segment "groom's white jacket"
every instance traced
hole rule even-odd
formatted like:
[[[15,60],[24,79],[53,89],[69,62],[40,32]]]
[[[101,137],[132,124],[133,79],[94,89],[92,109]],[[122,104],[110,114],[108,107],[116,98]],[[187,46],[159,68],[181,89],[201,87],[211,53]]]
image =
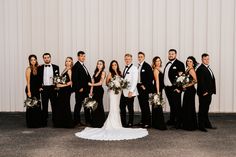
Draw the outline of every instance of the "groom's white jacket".
[[[134,94],[131,96],[137,96],[138,94],[137,86],[138,80],[138,70],[136,66],[132,65],[131,67],[126,74],[124,78],[125,79],[129,82],[129,85],[127,89],[123,89],[123,93],[125,97],[128,97],[128,93],[131,92]]]

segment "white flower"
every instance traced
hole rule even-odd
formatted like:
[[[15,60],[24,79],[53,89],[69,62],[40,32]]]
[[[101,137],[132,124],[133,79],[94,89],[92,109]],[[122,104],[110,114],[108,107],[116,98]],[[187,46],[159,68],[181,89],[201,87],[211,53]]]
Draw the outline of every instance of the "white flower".
[[[114,76],[108,84],[108,88],[111,90],[115,91],[115,94],[118,94],[120,90],[124,89],[128,87],[128,81],[123,79],[123,78],[115,76],[115,78]]]
[[[120,87],[121,84],[120,83],[117,79],[113,81],[113,82],[115,86],[116,87]]]
[[[152,94],[149,98],[149,101],[152,106],[153,104],[154,109],[155,108],[159,106],[163,106],[165,103],[161,95],[162,94],[157,94],[156,93]]]

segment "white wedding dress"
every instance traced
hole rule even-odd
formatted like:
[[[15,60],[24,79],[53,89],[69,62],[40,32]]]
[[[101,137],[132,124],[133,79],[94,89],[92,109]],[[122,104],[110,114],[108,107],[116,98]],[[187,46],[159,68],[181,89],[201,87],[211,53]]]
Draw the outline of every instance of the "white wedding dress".
[[[85,129],[80,132],[75,133],[76,136],[81,138],[95,140],[125,140],[141,138],[148,135],[148,131],[146,129],[138,128],[126,128],[122,127],[120,116],[120,110],[119,105],[121,93],[120,91],[119,94],[115,94],[113,90],[109,90],[110,100],[110,111],[105,123],[104,124],[102,128],[96,128],[86,127]]]

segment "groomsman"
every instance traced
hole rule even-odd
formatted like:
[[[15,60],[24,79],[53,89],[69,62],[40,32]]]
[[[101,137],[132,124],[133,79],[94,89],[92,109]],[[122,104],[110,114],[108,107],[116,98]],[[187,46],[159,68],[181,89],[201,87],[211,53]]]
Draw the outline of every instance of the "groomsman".
[[[134,104],[133,106],[135,96],[139,95],[138,94],[137,87],[138,76],[138,72],[137,67],[132,64],[132,55],[130,54],[125,54],[124,60],[126,65],[124,70],[123,73],[123,78],[127,80],[129,83],[129,84],[128,88],[123,90],[121,97],[120,105],[121,119],[122,125],[125,127],[131,127],[133,126],[134,112]],[[126,124],[126,106],[128,107],[129,117],[128,124]]]
[[[88,85],[89,82],[91,82],[91,78],[89,73],[85,65],[84,64],[86,57],[85,52],[81,51],[80,50],[77,54],[78,60],[74,65],[72,69],[72,88],[75,93],[75,99],[76,103],[74,109],[74,121],[75,125],[83,125],[85,124],[81,123],[80,112],[81,112],[82,102],[85,98],[89,96],[90,88]],[[89,109],[84,108],[85,120],[86,124],[89,125],[91,124],[91,118]]]
[[[54,110],[56,99],[57,93],[55,90],[55,85],[53,81],[53,77],[60,74],[59,71],[59,66],[55,65],[51,63],[51,54],[49,53],[44,53],[43,56],[44,64],[42,65],[38,68],[39,76],[41,84],[41,89],[40,87],[42,102],[42,124],[45,128],[47,126],[48,112],[48,104],[49,100],[50,100],[52,112],[52,119],[54,122]]]
[[[185,69],[184,64],[176,58],[177,54],[177,51],[174,49],[170,49],[168,53],[168,57],[169,61],[166,65],[164,69],[164,79],[165,91],[170,107],[170,118],[167,122],[167,125],[174,125],[178,130],[181,126],[181,91],[178,87],[174,85],[177,77],[182,73],[184,73]]]
[[[202,132],[207,132],[206,128],[212,129],[216,129],[216,128],[212,126],[211,121],[210,123],[208,115],[209,109],[209,107],[211,103],[212,98],[212,94],[216,94],[216,89],[215,78],[213,73],[209,66],[209,55],[205,53],[203,54],[202,55],[202,63],[198,68],[196,72],[197,74],[198,83],[197,84],[197,93],[199,97],[199,109],[198,118],[199,130],[204,131]]]
[[[149,128],[151,124],[151,116],[149,104],[149,93],[152,93],[153,89],[153,72],[151,67],[148,63],[144,61],[145,59],[145,55],[143,52],[139,52],[138,55],[138,77],[138,82],[137,87],[139,95],[138,96],[139,103],[141,111],[141,121],[139,125],[140,125],[145,128]]]

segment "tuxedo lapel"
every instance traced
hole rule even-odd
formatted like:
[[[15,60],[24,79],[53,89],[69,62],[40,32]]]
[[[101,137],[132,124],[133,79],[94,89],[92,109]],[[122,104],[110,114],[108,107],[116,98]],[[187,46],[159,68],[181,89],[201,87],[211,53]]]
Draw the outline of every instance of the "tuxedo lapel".
[[[83,74],[83,75],[88,76],[90,74],[87,73],[85,68],[87,67],[83,68],[85,67],[79,62],[78,63],[78,68],[81,69],[81,70]]]
[[[52,64],[53,70],[53,74],[54,76],[59,75],[59,70],[58,72],[59,68],[58,70],[56,66]]]
[[[128,69],[126,70],[126,68],[124,69],[124,76],[123,76],[125,78],[126,74],[129,73],[129,71],[133,64],[131,64],[128,68]],[[125,70],[126,70],[126,71]]]

